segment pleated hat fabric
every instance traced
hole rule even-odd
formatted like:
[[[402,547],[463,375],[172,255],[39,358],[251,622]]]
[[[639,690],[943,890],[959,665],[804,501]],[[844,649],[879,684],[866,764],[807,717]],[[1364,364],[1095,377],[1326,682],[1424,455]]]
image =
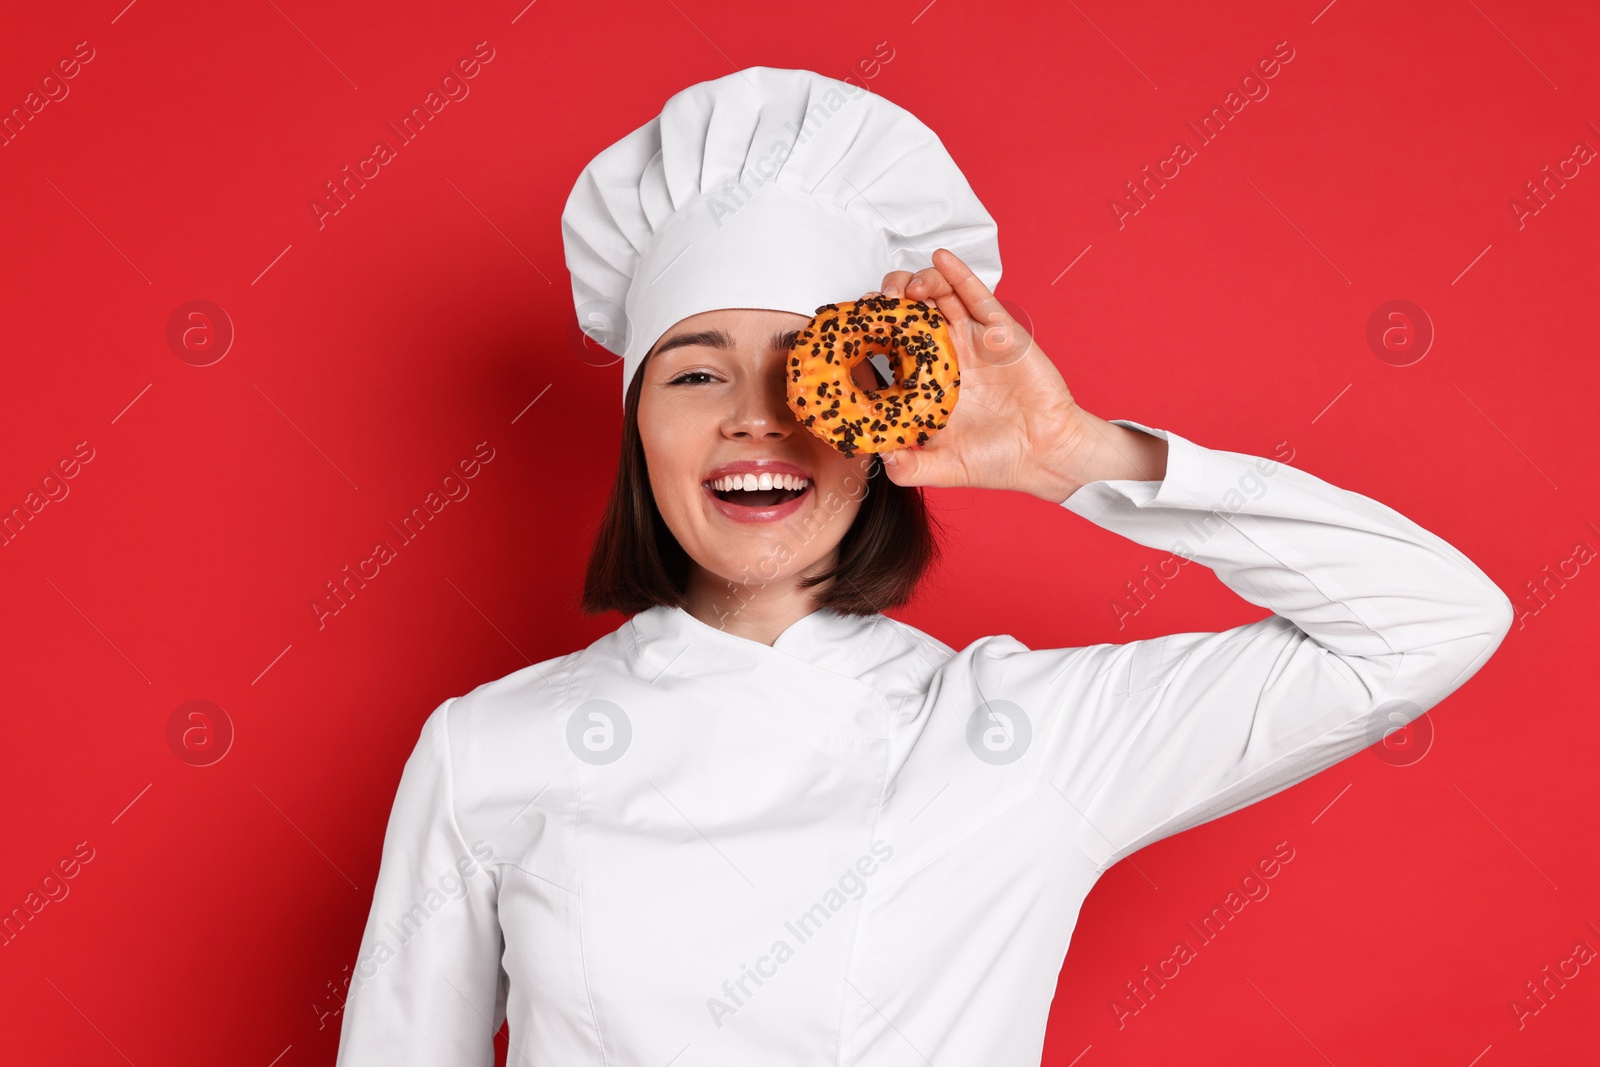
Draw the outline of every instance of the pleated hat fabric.
[[[648,352],[672,326],[693,314],[723,308],[760,308],[812,315],[824,304],[853,300],[878,287],[887,271],[925,269],[938,246],[956,252],[992,290],[1002,275],[996,225],[935,133],[905,109],[863,88],[807,70],[757,66],[688,87],[669,98],[659,115],[596,155],[579,176],[562,211],[562,233],[578,323],[591,338],[623,360],[623,398]]]

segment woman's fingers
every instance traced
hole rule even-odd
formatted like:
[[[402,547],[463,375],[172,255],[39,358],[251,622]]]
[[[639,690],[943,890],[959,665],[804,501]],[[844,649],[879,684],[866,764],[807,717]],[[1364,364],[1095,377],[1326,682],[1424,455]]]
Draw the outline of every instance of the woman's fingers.
[[[909,298],[926,302],[934,302],[943,297],[949,297],[954,291],[948,280],[936,267],[929,267],[915,273],[906,286],[906,294]]]
[[[953,303],[946,317],[958,325],[970,317],[986,324],[990,322],[990,313],[997,311],[1005,315],[1003,307],[971,269],[947,248],[935,249],[933,258],[935,266],[928,270],[940,278],[940,289],[950,291],[960,298],[959,304]]]
[[[896,270],[886,274],[883,280],[881,288],[882,294],[889,297],[897,297],[903,294],[906,286],[912,277],[912,272],[904,270]]]
[[[938,299],[938,306],[953,328],[966,330],[977,345],[981,357],[990,364],[1005,365],[1023,357],[1032,345],[1032,340],[982,281],[961,259],[948,249],[940,248],[934,252],[935,269],[943,284],[938,288],[953,294],[953,298]]]
[[[889,297],[900,296],[933,304],[938,307],[953,331],[959,331],[971,337],[979,355],[990,364],[1005,365],[1021,358],[1030,348],[1032,340],[981,280],[961,259],[948,249],[940,248],[934,251],[934,265],[914,273],[903,270],[892,271],[884,276],[881,293]]]

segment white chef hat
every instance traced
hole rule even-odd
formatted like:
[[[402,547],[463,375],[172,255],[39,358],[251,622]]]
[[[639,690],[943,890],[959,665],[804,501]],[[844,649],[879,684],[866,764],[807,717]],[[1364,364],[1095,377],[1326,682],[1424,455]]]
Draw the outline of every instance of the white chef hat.
[[[953,250],[993,290],[1001,276],[996,225],[934,132],[903,108],[861,87],[805,70],[757,66],[688,87],[669,98],[659,115],[598,154],[579,175],[560,219],[576,313],[585,333],[623,360],[623,398],[645,356],[666,331],[689,315],[721,308],[761,308],[813,315],[822,304],[852,300],[878,288],[887,271],[925,269],[938,246]]]

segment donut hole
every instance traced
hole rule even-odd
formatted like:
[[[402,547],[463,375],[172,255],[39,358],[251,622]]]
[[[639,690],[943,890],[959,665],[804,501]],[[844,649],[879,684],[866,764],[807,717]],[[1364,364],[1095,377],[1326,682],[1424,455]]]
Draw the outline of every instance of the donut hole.
[[[876,393],[898,385],[898,376],[894,362],[897,354],[892,348],[868,347],[864,356],[851,370],[851,380],[858,389],[868,393]]]

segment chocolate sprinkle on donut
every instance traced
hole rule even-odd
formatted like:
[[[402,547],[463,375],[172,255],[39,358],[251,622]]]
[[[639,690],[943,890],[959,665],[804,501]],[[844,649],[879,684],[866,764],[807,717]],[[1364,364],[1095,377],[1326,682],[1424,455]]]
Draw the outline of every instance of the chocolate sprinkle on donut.
[[[959,366],[945,319],[935,306],[922,301],[876,296],[845,303],[823,305],[796,338],[788,362],[787,401],[799,422],[846,456],[924,445],[946,424],[959,392]]]

